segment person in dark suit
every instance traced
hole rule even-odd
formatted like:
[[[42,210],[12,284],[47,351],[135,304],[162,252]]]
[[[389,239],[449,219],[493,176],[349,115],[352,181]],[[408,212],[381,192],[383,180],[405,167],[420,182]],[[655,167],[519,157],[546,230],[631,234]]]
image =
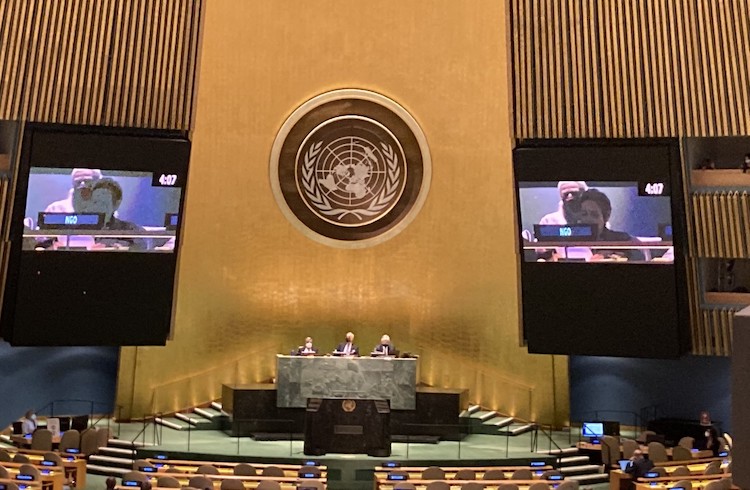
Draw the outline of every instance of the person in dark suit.
[[[306,337],[304,344],[299,346],[296,351],[295,355],[300,355],[304,356],[315,355],[318,353],[318,349],[313,345],[313,339],[310,337]]]
[[[654,463],[645,457],[640,449],[635,449],[628,465],[625,469],[625,473],[632,475],[633,479],[641,478],[654,468]]]
[[[397,356],[397,351],[391,342],[389,335],[385,334],[381,337],[380,344],[376,346],[373,350],[373,354],[385,356]]]
[[[700,442],[699,449],[704,450],[711,450],[714,457],[718,457],[719,453],[723,450],[719,441],[718,437],[718,433],[714,427],[710,427],[706,429],[704,435],[704,439]]]
[[[354,335],[352,332],[348,332],[345,337],[345,341],[337,345],[336,349],[333,351],[334,355],[353,356],[359,356],[359,350],[357,346],[353,343],[354,339]]]

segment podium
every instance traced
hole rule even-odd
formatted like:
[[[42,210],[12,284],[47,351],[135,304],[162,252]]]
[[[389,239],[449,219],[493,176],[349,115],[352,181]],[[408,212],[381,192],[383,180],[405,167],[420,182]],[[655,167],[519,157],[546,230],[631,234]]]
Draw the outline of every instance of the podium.
[[[388,457],[391,453],[390,420],[390,408],[388,400],[336,399],[310,398],[307,404],[305,420],[304,455],[323,455],[329,452],[353,454],[365,454],[378,457]]]

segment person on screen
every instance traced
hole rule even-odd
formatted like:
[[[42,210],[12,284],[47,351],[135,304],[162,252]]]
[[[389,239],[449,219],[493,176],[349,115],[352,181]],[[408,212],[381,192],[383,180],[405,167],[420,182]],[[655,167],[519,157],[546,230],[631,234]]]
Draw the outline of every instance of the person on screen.
[[[596,240],[614,242],[634,242],[633,238],[625,232],[615,231],[608,228],[608,224],[612,211],[611,202],[606,194],[596,189],[589,189],[581,194],[578,199],[577,224],[587,224],[596,226]],[[626,258],[630,260],[644,260],[643,254],[638,249],[614,249],[609,251],[599,250],[593,251],[592,261],[608,259]]]
[[[318,353],[318,349],[313,345],[313,339],[310,337],[306,337],[303,345],[299,346],[296,351],[295,355],[315,355]]]
[[[91,197],[87,200],[78,200],[74,198],[74,207],[76,213],[104,213],[104,224],[102,230],[143,231],[143,228],[134,223],[122,220],[114,215],[122,202],[123,194],[121,186],[114,180],[110,178],[102,178],[95,183],[91,189]],[[141,238],[119,237],[112,237],[96,237],[95,248],[121,248],[126,247],[130,250],[147,250],[147,241]]]
[[[336,349],[334,351],[334,355],[355,356],[359,356],[359,351],[357,346],[353,343],[354,339],[354,334],[348,331],[345,337],[345,341],[337,345]]]
[[[74,205],[74,200],[88,200],[91,196],[91,190],[95,182],[103,178],[102,172],[98,169],[77,168],[72,170],[71,174],[72,186],[66,198],[58,201],[53,202],[46,207],[44,211],[49,212],[71,213],[75,212]]]
[[[22,427],[22,431],[23,435],[31,434],[36,430],[37,426],[37,417],[34,410],[28,410],[24,416],[21,427]]]
[[[625,467],[625,473],[632,475],[633,479],[641,478],[654,468],[654,463],[645,457],[640,449],[636,449],[630,459],[630,463]]]
[[[566,204],[577,199],[582,193],[588,189],[586,182],[582,181],[559,181],[557,186],[560,196],[560,200],[557,210],[542,217],[538,224],[567,224],[573,221],[570,217]]]
[[[381,338],[380,343],[373,349],[373,353],[385,356],[394,356],[398,353],[393,345],[392,345],[390,337],[388,334],[384,334]]]

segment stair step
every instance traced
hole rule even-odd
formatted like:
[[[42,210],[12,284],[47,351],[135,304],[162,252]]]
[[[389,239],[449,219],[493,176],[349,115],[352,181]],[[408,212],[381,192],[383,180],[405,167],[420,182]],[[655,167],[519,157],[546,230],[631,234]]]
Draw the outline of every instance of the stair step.
[[[566,447],[566,448],[546,450],[539,450],[535,452],[539,453],[553,455],[557,455],[570,454],[568,455],[578,454],[579,451],[577,447]]]
[[[589,464],[587,465],[583,465],[567,466],[559,468],[559,471],[565,475],[576,475],[596,473],[603,473],[603,465],[595,465]]]
[[[475,413],[481,410],[481,406],[479,405],[470,405],[466,410],[470,415]]]
[[[487,422],[487,421],[498,417],[500,415],[495,411],[488,411],[479,416],[478,418],[483,422]]]
[[[591,474],[586,474],[566,476],[565,477],[566,480],[574,480],[579,482],[579,484],[591,484],[607,482],[609,481],[609,473],[593,473]]]
[[[512,424],[516,420],[512,417],[496,417],[484,422],[485,425],[490,425],[495,427],[499,429],[505,427]]]
[[[132,469],[119,468],[93,464],[88,463],[87,466],[87,473],[97,474],[98,475],[115,476],[120,477]]]
[[[132,441],[121,439],[109,439],[107,443],[107,447],[118,447],[136,449],[144,446],[144,444],[140,442],[136,441]]]
[[[209,420],[219,417],[225,416],[221,411],[213,408],[195,408],[194,411],[197,414]]]
[[[125,468],[129,470],[133,467],[133,458],[123,458],[111,456],[95,455],[91,455],[89,458],[89,462],[93,462],[95,464],[99,463],[102,465]]]
[[[499,431],[499,433],[503,435],[507,435],[516,436],[533,430],[534,426],[533,424],[514,423]]]
[[[190,413],[186,414],[182,413],[175,413],[175,418],[179,419],[190,424],[190,425],[195,426],[206,424],[211,424],[211,421],[201,416],[194,413]]]
[[[156,423],[175,430],[186,430],[190,424],[182,420],[175,418],[171,417],[157,418],[155,419]]]
[[[111,447],[106,446],[99,448],[99,454],[104,455],[111,456],[130,457],[135,455],[137,449],[133,448]]]
[[[575,456],[569,456],[560,458],[559,461],[561,466],[573,466],[581,464],[587,464],[590,460],[589,456],[581,455],[577,455]]]
[[[212,403],[211,401],[211,407],[216,410],[224,412],[223,411],[223,404],[217,401],[213,401]]]

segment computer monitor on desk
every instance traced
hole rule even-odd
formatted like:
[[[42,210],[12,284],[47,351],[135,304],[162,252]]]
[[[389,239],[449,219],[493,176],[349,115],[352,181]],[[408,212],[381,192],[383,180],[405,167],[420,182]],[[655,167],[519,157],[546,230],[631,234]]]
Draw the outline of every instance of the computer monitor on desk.
[[[597,441],[604,435],[604,424],[601,422],[583,422],[582,427],[582,436],[590,438],[592,442]]]

